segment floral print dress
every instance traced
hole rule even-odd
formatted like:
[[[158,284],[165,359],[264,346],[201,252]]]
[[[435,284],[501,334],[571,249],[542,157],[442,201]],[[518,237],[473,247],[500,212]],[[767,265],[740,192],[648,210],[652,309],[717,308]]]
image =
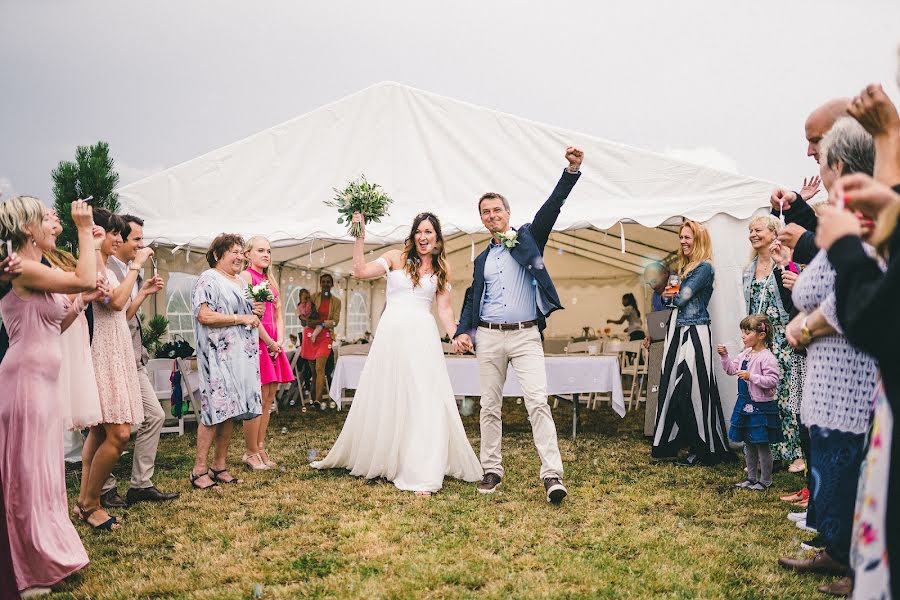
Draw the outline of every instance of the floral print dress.
[[[212,426],[230,419],[251,419],[262,414],[260,372],[258,353],[258,331],[242,325],[219,327],[207,327],[197,320],[201,306],[205,304],[213,311],[227,315],[252,315],[252,307],[245,295],[243,283],[233,282],[214,269],[208,269],[197,279],[192,291],[192,309],[195,317],[194,326],[197,344],[197,359],[200,379],[201,417],[203,425]]]
[[[782,375],[776,393],[784,440],[771,445],[773,460],[793,461],[801,456],[800,437],[797,415],[791,410],[790,393],[791,366],[793,352],[786,338],[785,331],[787,323],[782,320],[781,313],[774,299],[780,293],[773,275],[762,281],[755,279],[751,282],[750,297],[750,314],[765,314],[773,327],[773,342],[771,350],[778,360]]]

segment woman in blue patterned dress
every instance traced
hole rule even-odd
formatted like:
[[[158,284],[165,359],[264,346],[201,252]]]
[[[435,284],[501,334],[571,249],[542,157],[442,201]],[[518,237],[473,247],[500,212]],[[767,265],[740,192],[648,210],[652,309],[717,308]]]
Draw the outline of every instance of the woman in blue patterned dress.
[[[793,306],[790,291],[783,286],[782,274],[790,261],[789,251],[776,242],[780,221],[770,214],[752,219],[749,226],[749,240],[753,249],[753,259],[742,275],[747,314],[765,314],[773,326],[773,342],[771,350],[778,360],[782,375],[776,394],[784,441],[771,445],[773,460],[791,462],[801,458],[800,433],[796,415],[791,409],[789,389],[791,374],[792,350],[785,337],[785,328],[789,320],[789,314]]]
[[[258,335],[259,319],[266,306],[262,303],[251,303],[246,296],[246,285],[238,275],[244,268],[243,239],[236,234],[220,234],[212,243],[206,256],[210,269],[201,274],[192,290],[192,308],[195,318],[194,326],[197,343],[197,359],[200,379],[201,418],[198,428],[196,457],[190,480],[195,488],[204,489],[215,487],[219,483],[240,483],[228,472],[226,461],[234,421],[258,419],[261,414],[261,390],[258,353]],[[214,440],[216,447],[212,464],[208,465],[208,455]]]

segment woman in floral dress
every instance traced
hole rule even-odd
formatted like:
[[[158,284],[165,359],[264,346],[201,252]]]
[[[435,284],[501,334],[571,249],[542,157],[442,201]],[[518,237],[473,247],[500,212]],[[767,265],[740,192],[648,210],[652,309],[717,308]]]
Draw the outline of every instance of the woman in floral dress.
[[[781,221],[767,214],[751,220],[749,239],[755,256],[744,272],[743,280],[747,314],[762,314],[768,317],[773,327],[773,342],[772,351],[778,360],[782,375],[776,394],[782,424],[783,442],[772,444],[773,459],[788,462],[801,458],[800,433],[796,415],[790,406],[789,389],[791,374],[792,350],[785,337],[785,328],[789,320],[789,313],[792,308],[791,292],[783,286],[782,274],[790,262],[789,250],[780,245],[776,240]]]
[[[226,462],[234,421],[259,419],[262,411],[257,329],[265,307],[263,303],[252,303],[246,298],[244,281],[239,275],[244,266],[243,239],[236,234],[220,234],[211,244],[206,257],[211,268],[200,275],[192,290],[192,309],[195,316],[194,326],[197,343],[197,358],[200,377],[201,421],[198,425],[197,447],[194,466],[190,479],[194,487],[205,490],[220,483],[232,484],[240,481],[229,473]],[[212,464],[208,464],[208,455],[214,441],[216,446]]]

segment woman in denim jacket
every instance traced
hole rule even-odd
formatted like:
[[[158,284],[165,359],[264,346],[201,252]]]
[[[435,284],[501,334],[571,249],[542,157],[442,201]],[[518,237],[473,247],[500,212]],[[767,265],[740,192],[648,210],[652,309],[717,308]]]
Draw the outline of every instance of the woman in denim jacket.
[[[687,459],[681,463],[687,465],[712,464],[735,459],[726,440],[726,428],[712,364],[713,359],[708,304],[713,291],[714,271],[711,262],[711,243],[708,232],[697,222],[687,220],[680,230],[680,248],[677,269],[682,281],[677,293],[666,291],[662,296],[672,301],[675,307],[666,336],[662,374],[660,382],[660,398],[651,456],[655,458],[674,458],[682,448],[686,447],[690,450]]]

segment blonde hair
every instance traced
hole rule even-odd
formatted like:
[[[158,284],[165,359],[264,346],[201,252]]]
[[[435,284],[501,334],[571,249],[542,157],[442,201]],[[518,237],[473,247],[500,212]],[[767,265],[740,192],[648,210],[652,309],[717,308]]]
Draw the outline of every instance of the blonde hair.
[[[764,223],[767,229],[777,236],[781,228],[781,224],[780,220],[772,215],[762,215],[752,218],[747,229],[752,230],[757,224]],[[751,254],[751,259],[757,258],[759,252],[755,249],[752,249]]]
[[[31,236],[23,229],[29,225],[40,225],[43,219],[45,207],[37,198],[30,196],[17,196],[0,203],[0,239],[11,241],[14,251],[22,248]],[[1,244],[0,253],[5,259],[6,253],[6,244]]]
[[[43,255],[51,265],[58,268],[63,271],[70,272],[74,272],[77,267],[77,260],[70,252],[56,248],[54,248],[43,253]]]
[[[265,241],[271,247],[271,243],[266,237],[257,235],[258,236],[253,236],[246,240],[243,246],[244,256],[245,254],[245,260],[247,267],[252,266],[250,262],[248,254],[252,249],[255,243],[261,241]],[[263,269],[262,273],[269,282],[269,286],[277,295],[278,291],[277,283],[269,275],[269,268],[267,267]]]
[[[698,222],[692,220],[688,220],[684,222],[679,230],[679,235],[684,228],[689,228],[692,232],[694,241],[694,245],[690,257],[685,257],[682,251],[678,253],[677,268],[680,277],[684,278],[703,262],[712,262],[712,250],[710,237],[706,229]]]

